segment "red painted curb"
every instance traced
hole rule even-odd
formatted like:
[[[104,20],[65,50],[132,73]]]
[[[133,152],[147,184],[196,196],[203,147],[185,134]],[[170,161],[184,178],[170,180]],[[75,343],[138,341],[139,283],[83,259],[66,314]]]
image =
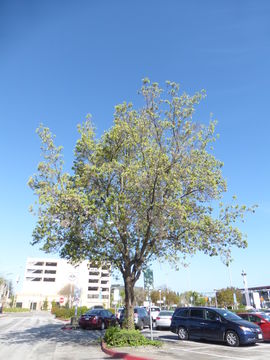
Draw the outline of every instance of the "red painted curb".
[[[151,359],[143,357],[140,357],[129,354],[128,353],[118,352],[114,350],[110,349],[107,348],[105,343],[102,340],[101,342],[101,347],[102,351],[108,355],[109,355],[113,358],[118,358],[128,360],[151,360]]]

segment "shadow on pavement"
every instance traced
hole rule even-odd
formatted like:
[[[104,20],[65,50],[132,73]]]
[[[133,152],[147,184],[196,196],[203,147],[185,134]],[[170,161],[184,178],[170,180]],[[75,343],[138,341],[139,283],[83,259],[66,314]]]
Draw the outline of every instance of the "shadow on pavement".
[[[98,344],[103,333],[105,333],[99,330],[83,330],[79,329],[75,330],[62,330],[63,324],[49,324],[41,326],[29,328],[21,331],[8,331],[10,332],[0,334],[0,343],[3,342],[7,345],[27,343],[28,344],[34,344],[43,340],[52,342],[57,343],[65,344],[90,345]]]

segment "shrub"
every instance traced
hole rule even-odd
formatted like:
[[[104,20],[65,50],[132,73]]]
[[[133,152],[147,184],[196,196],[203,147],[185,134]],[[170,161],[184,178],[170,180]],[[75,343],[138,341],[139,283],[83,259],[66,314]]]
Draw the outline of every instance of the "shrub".
[[[4,313],[11,312],[29,312],[30,310],[31,309],[23,308],[4,308],[3,311]]]
[[[54,306],[56,307],[52,307],[51,312],[53,314],[58,318],[64,319],[68,319],[75,316],[75,307],[69,309],[65,307],[64,307]],[[78,307],[77,312],[77,316],[79,316],[84,313],[88,310],[87,307],[83,306],[84,307]]]
[[[117,327],[111,327],[106,330],[106,332],[104,338],[104,340],[109,347],[115,347],[134,346],[151,345],[155,346],[159,346],[161,345],[160,341],[156,341],[148,339],[141,334],[138,330],[133,330],[121,329]]]

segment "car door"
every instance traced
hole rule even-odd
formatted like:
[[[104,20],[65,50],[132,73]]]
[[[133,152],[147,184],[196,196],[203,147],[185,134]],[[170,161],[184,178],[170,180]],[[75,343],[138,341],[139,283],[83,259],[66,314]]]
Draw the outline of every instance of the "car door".
[[[204,336],[204,328],[205,324],[204,315],[204,310],[202,309],[196,309],[194,308],[190,310],[190,314],[188,327],[189,335],[192,337],[196,337],[200,338]]]
[[[204,332],[204,336],[206,339],[215,340],[222,340],[223,338],[223,329],[220,316],[214,311],[213,310],[205,309],[205,321]]]
[[[108,310],[104,310],[103,312],[105,321],[107,327],[114,325],[115,325],[115,319],[116,319],[114,315],[109,311]]]
[[[264,339],[266,340],[270,340],[270,323],[266,320],[259,316],[254,314],[249,314],[249,321],[250,321],[260,326],[263,334]]]

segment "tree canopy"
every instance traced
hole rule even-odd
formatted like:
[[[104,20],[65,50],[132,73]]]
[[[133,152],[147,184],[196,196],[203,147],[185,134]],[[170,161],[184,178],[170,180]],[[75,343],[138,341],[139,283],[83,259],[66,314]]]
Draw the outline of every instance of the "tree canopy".
[[[221,203],[222,196],[226,189],[226,184],[221,171],[223,164],[212,153],[211,146],[215,139],[215,122],[211,121],[206,125],[194,121],[193,117],[196,105],[206,96],[204,91],[191,95],[179,92],[179,86],[173,82],[167,82],[165,90],[145,78],[140,92],[144,101],[143,107],[137,109],[130,103],[125,102],[115,107],[113,126],[98,139],[90,116],[79,128],[79,138],[76,145],[73,166],[71,174],[64,172],[62,149],[54,144],[54,137],[48,128],[41,125],[37,131],[41,139],[43,160],[38,166],[38,172],[30,178],[29,184],[38,198],[38,219],[33,234],[33,244],[41,243],[44,252],[58,251],[60,256],[76,262],[85,259],[93,259],[110,262],[114,268],[118,268],[124,278],[126,307],[131,319],[128,326],[132,326],[132,308],[134,301],[134,285],[149,262],[164,259],[175,263],[182,256],[200,251],[213,256],[225,253],[229,255],[231,246],[246,248],[246,240],[234,223],[243,219],[245,213],[248,209],[235,203],[226,206]]]
[[[229,287],[227,288],[221,289],[216,292],[217,302],[219,306],[226,307],[232,307],[235,305],[234,300],[234,294],[235,294],[238,305],[242,303],[242,295],[241,290],[233,287]]]

